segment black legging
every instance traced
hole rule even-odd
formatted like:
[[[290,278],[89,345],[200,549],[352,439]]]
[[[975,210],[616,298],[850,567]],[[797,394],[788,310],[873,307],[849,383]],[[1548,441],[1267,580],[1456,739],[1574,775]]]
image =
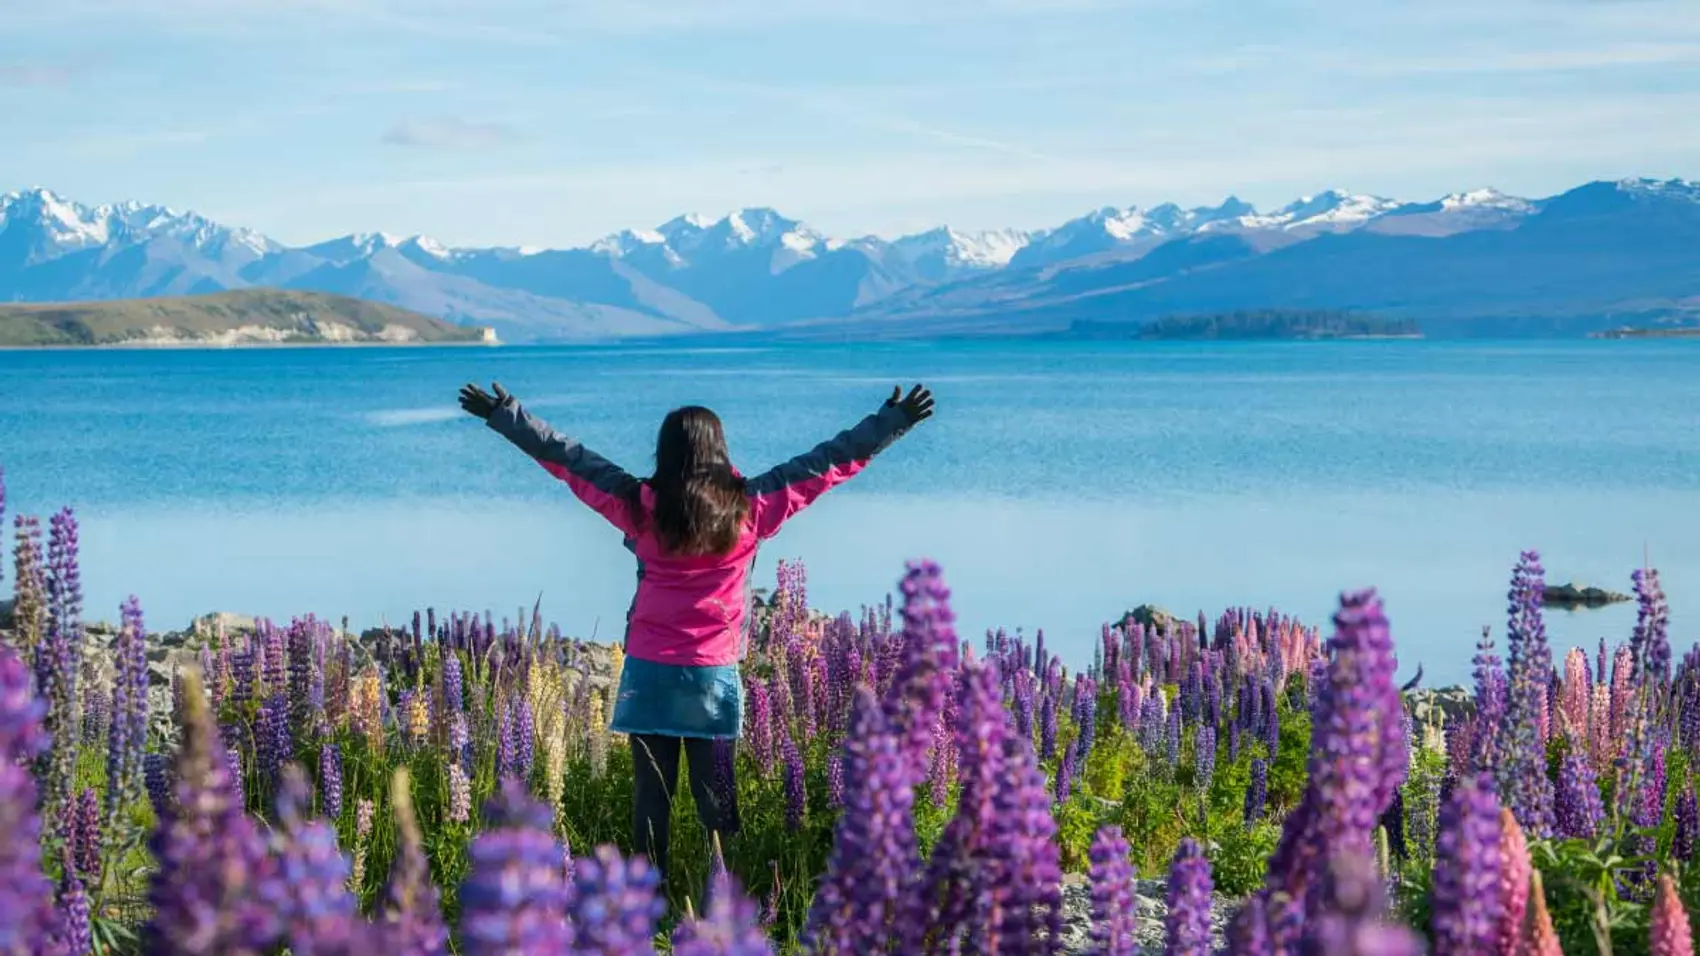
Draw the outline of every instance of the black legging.
[[[684,738],[647,735],[630,735],[634,761],[634,816],[633,833],[636,849],[648,858],[664,881],[668,871],[672,798],[677,784],[681,748],[688,762],[691,790],[703,827],[724,837],[737,833],[739,826],[735,781],[716,781],[715,741],[701,738]]]

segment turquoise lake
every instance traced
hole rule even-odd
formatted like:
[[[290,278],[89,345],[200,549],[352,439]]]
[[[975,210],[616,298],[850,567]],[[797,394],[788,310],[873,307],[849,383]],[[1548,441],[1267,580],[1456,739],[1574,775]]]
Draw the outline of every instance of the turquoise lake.
[[[1649,555],[1672,601],[1673,644],[1688,647],[1700,607],[1700,342],[1473,343],[1365,342],[1312,344],[947,344],[729,349],[504,348],[0,352],[0,450],[11,514],[74,505],[81,519],[87,617],[113,619],[125,594],[139,594],[153,628],[177,627],[209,609],[401,623],[417,608],[494,610],[499,617],[542,598],[545,616],[575,635],[618,638],[634,568],[618,537],[544,472],[454,405],[462,382],[498,380],[553,424],[638,473],[647,469],[658,419],[676,404],[705,403],[723,414],[736,461],[749,474],[806,449],[876,408],[896,382],[926,381],[937,391],[940,413],[795,522],[764,551],[759,584],[770,585],[775,560],[802,558],[812,605],[836,611],[884,600],[910,557],[931,556],[945,567],[963,635],[978,638],[988,626],[1040,630],[1076,665],[1087,662],[1102,623],[1145,601],[1188,615],[1235,606],[1278,607],[1324,625],[1340,589],[1376,585],[1385,597],[1405,674],[1422,662],[1431,683],[1462,680],[1483,625],[1503,630],[1507,581],[1520,549],[1540,549],[1550,577],[1629,589],[1629,573]],[[1635,606],[1547,616],[1554,648],[1628,638]]]

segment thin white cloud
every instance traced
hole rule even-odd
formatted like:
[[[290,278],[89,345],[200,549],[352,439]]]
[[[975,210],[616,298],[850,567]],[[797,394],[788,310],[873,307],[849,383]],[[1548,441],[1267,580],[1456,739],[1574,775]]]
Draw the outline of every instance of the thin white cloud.
[[[61,66],[35,63],[0,63],[0,87],[10,86],[31,87],[54,87],[67,85],[71,78],[71,70]]]
[[[435,149],[476,149],[497,145],[515,138],[513,130],[502,123],[458,118],[405,120],[389,128],[382,136],[382,142],[389,145]]]

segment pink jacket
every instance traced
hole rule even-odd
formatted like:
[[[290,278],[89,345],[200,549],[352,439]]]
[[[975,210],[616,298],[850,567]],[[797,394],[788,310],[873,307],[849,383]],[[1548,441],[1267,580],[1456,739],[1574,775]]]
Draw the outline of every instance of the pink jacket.
[[[734,664],[743,656],[749,613],[749,577],[761,542],[776,535],[784,523],[833,487],[856,475],[871,459],[908,430],[910,423],[901,408],[888,406],[812,450],[747,481],[751,508],[739,542],[729,554],[678,558],[665,553],[652,533],[635,528],[626,502],[634,485],[644,510],[654,507],[651,487],[524,410],[512,398],[490,415],[487,423],[566,484],[576,496],[620,530],[638,562],[638,585],[628,616],[624,651],[633,658],[662,664],[692,667]]]

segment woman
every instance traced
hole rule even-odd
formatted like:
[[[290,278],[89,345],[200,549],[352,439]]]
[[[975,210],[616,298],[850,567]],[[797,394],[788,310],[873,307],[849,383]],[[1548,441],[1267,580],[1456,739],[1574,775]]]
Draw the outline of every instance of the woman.
[[[730,836],[739,828],[734,786],[715,788],[714,740],[736,739],[741,730],[742,684],[738,665],[748,641],[749,579],[759,543],[774,536],[784,523],[831,488],[855,475],[879,452],[933,413],[933,395],[919,384],[905,397],[899,387],[876,413],[816,448],[752,479],[745,479],[730,463],[720,420],[705,407],[682,407],[665,416],[657,437],[654,474],[640,480],[528,413],[497,383],[491,395],[469,383],[460,393],[461,407],[513,442],[622,533],[638,564],[636,593],[627,618],[625,661],[610,729],[629,735],[635,759],[634,842],[666,878],[670,812],[681,752],[689,762],[692,791],[705,829]]]

